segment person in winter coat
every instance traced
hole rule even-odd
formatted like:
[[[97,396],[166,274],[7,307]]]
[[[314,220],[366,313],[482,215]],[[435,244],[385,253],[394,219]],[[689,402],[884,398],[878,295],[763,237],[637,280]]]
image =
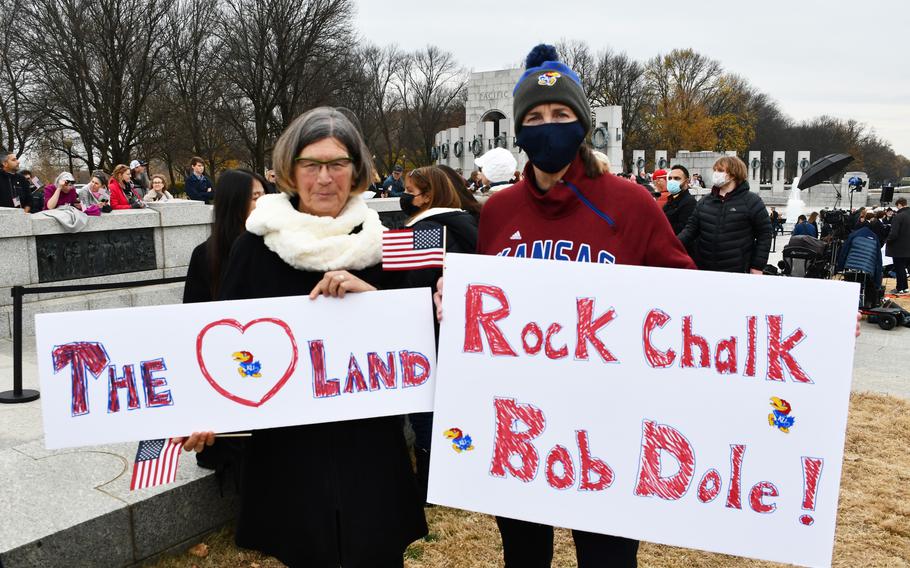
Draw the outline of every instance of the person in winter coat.
[[[392,197],[400,197],[404,192],[404,183],[402,179],[403,171],[404,171],[402,165],[396,164],[393,168],[392,173],[386,178],[382,184],[382,191],[385,196]]]
[[[683,230],[696,205],[696,200],[689,191],[689,173],[687,167],[680,165],[673,165],[667,176],[667,183],[666,187],[668,195],[667,200],[663,207],[663,211],[667,218],[673,230],[677,234]]]
[[[858,270],[867,274],[871,278],[876,290],[881,287],[882,279],[882,263],[881,246],[875,234],[867,225],[852,232],[844,243],[839,253],[835,268],[838,273],[846,269]]]
[[[19,163],[16,153],[10,152],[1,153],[3,160],[0,169],[0,207],[19,208],[23,209],[26,213],[30,212],[32,203],[31,194],[33,189],[24,176],[18,173]]]
[[[95,205],[100,208],[107,206],[110,201],[110,192],[108,188],[97,175],[93,175],[87,184],[78,191],[78,197],[84,207]]]
[[[684,244],[693,246],[699,269],[725,272],[761,274],[768,261],[772,232],[770,217],[762,199],[749,188],[746,165],[737,156],[725,156],[715,161],[712,192],[699,201],[685,228],[678,236]]]
[[[172,200],[173,198],[172,194],[167,189],[167,182],[163,176],[155,174],[151,179],[151,186],[142,199],[145,203],[154,202],[166,202]]]
[[[190,162],[191,172],[185,179],[185,184],[184,189],[189,199],[193,200],[202,201],[208,204],[214,199],[215,194],[212,182],[204,173],[205,169],[205,164],[201,157],[193,157]]]
[[[517,162],[511,151],[498,147],[490,150],[474,160],[479,169],[479,177],[484,193],[500,191],[509,187],[516,170]]]
[[[472,215],[461,208],[461,201],[448,176],[440,167],[432,166],[415,169],[408,173],[405,179],[405,193],[400,199],[401,210],[408,216],[405,226],[417,230],[445,227],[445,252],[466,253],[475,253],[477,245],[477,221]],[[418,486],[424,501],[426,500],[432,432],[432,411],[408,415],[416,436],[415,447]],[[409,271],[405,274],[408,288],[431,287],[435,294],[437,281],[443,275],[440,267]],[[438,338],[438,322],[435,330]]]
[[[131,179],[134,191],[138,199],[143,199],[152,186],[146,169],[148,163],[137,160],[132,160],[129,165],[131,172]]]
[[[894,260],[894,269],[896,273],[896,288],[890,293],[901,294],[908,294],[908,288],[907,269],[910,264],[910,209],[907,204],[907,198],[901,197],[895,201],[897,210],[892,219],[891,228],[886,241],[886,254]]]
[[[791,237],[803,235],[810,236],[814,238],[818,238],[817,228],[813,225],[809,223],[807,217],[804,215],[799,215],[798,220],[791,233]]]
[[[114,168],[108,186],[110,193],[110,205],[113,210],[120,210],[143,207],[142,202],[135,195],[132,188],[131,179],[131,173],[128,165],[120,164]]]
[[[890,229],[890,226],[884,224],[882,219],[886,216],[884,211],[879,211],[875,213],[874,219],[869,222],[869,227],[878,238],[881,245],[884,246]]]
[[[592,150],[584,141],[592,126],[589,102],[577,74],[558,60],[556,49],[546,44],[534,48],[526,59],[526,69],[514,90],[513,113],[518,144],[528,155],[529,161],[519,182],[492,195],[482,208],[478,239],[479,254],[610,264],[621,264],[691,269],[695,266],[653,198],[628,181],[603,171]],[[551,566],[553,553],[553,528],[547,525],[497,516],[506,568]],[[624,568],[637,566],[638,540],[572,530],[579,568],[607,566]],[[441,293],[434,298],[439,306]]]
[[[403,553],[409,544],[428,532],[399,416],[386,416],[253,431],[249,439],[235,537],[238,545],[274,556],[287,565],[317,568],[403,567]],[[220,300],[284,297],[309,294],[313,300],[322,295],[342,298],[347,294],[397,286],[396,273],[381,270],[382,225],[377,212],[369,208],[360,195],[370,183],[372,172],[371,156],[358,129],[344,113],[330,107],[318,107],[298,116],[278,139],[272,157],[281,194],[262,195],[246,222],[247,231],[235,239],[217,296]],[[202,431],[183,439],[184,449],[200,451],[214,442],[214,433]]]

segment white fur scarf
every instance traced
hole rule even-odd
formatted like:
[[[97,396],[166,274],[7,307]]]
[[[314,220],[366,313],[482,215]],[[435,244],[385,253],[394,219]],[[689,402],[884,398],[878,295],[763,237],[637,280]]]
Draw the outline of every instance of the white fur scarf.
[[[311,215],[297,211],[290,202],[290,196],[283,193],[262,196],[257,200],[256,207],[246,222],[246,229],[254,234],[263,236],[265,245],[291,266],[305,271],[358,270],[377,264],[381,261],[382,232],[386,230],[381,223],[377,212],[369,208],[359,195],[352,195],[338,217],[324,217]],[[362,229],[357,233],[351,234],[352,229],[362,224]]]

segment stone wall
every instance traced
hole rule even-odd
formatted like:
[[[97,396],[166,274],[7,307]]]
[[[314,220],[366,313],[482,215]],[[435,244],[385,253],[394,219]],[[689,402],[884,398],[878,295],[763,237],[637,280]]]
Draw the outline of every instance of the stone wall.
[[[97,217],[89,217],[87,226],[78,235],[96,232],[150,230],[154,247],[154,263],[146,270],[67,280],[41,278],[38,262],[39,242],[43,237],[59,235],[64,239],[69,235],[55,219],[43,214],[27,215],[16,209],[0,208],[0,282],[0,338],[10,338],[12,330],[12,286],[64,285],[121,282],[185,276],[193,248],[208,237],[212,220],[212,206],[198,202],[182,201],[174,203],[151,204],[147,209],[119,211]],[[182,283],[150,287],[92,292],[63,292],[25,295],[23,299],[23,331],[26,336],[34,335],[34,314],[40,313],[178,303],[182,300]],[[60,263],[88,262],[81,254],[71,259],[64,248]]]

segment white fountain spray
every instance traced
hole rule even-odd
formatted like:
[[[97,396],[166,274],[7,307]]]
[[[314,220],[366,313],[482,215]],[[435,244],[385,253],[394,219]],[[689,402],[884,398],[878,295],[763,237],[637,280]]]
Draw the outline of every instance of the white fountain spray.
[[[798,177],[793,180],[785,212],[787,223],[791,231],[797,222],[798,217],[802,214],[806,204],[801,200],[800,191],[798,187],[799,179]]]

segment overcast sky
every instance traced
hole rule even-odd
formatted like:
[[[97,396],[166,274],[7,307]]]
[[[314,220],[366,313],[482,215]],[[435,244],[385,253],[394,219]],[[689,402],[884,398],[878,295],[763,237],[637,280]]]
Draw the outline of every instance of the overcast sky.
[[[608,47],[625,52],[642,61],[675,48],[690,48],[722,62],[726,69],[746,77],[753,84],[776,99],[785,113],[799,120],[824,114],[855,119],[870,126],[900,154],[910,157],[910,36],[904,29],[910,19],[910,0],[762,0],[743,2],[706,0],[629,2],[565,0],[556,1],[474,0],[431,1],[421,0],[359,0],[356,26],[364,39],[382,45],[394,42],[408,51],[432,44],[454,53],[459,62],[474,72],[514,67],[537,42],[555,43],[561,38],[584,40],[596,51]]]

